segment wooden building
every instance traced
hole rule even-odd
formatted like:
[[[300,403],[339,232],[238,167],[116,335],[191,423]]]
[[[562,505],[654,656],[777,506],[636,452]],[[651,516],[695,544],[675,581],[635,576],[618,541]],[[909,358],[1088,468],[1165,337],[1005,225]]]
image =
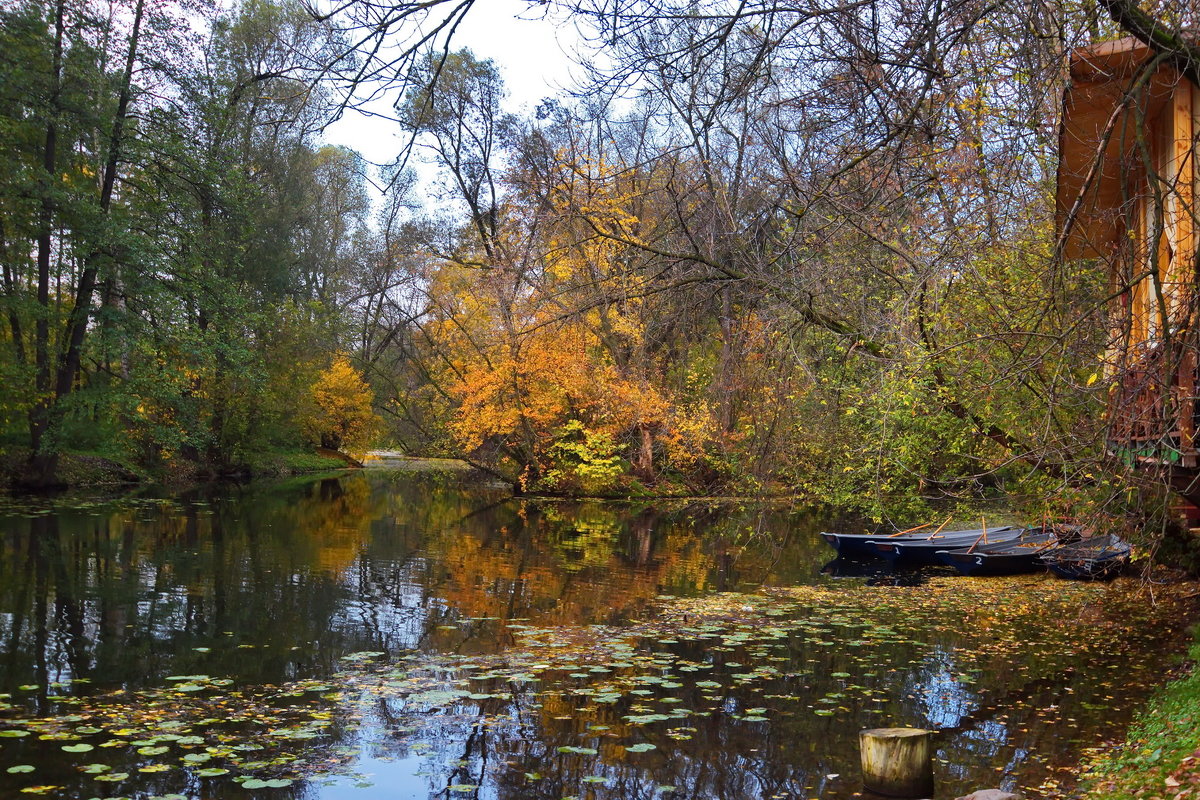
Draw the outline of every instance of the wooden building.
[[[1070,83],[1064,95],[1057,193],[1059,243],[1064,259],[1097,258],[1108,263],[1115,306],[1106,368],[1113,385],[1109,418],[1109,443],[1113,451],[1140,465],[1156,465],[1169,470],[1174,484],[1190,499],[1200,498],[1200,462],[1197,450],[1197,347],[1200,331],[1195,194],[1199,172],[1195,164],[1200,123],[1200,90],[1136,39],[1127,38],[1078,49],[1069,55]]]

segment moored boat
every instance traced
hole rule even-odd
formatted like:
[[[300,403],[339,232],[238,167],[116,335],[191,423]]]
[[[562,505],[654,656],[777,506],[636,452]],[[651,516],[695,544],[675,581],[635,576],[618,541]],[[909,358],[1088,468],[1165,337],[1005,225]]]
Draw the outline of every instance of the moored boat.
[[[891,534],[879,533],[852,534],[829,532],[820,532],[822,539],[836,550],[839,556],[852,558],[866,556],[874,557],[878,555],[874,550],[873,543],[879,540],[900,540],[911,541],[928,539],[933,535],[940,535],[940,529],[931,532],[928,525],[920,528]]]
[[[1040,555],[1041,560],[1056,574],[1062,577],[1079,580],[1107,580],[1117,576],[1129,563],[1132,549],[1130,544],[1115,534],[1107,534],[1088,538],[1048,549]]]
[[[1017,574],[1044,570],[1047,566],[1040,558],[1042,553],[1058,544],[1059,540],[1053,531],[1040,527],[1022,531],[1020,535],[1013,539],[954,549],[945,549],[935,552],[938,558],[964,575],[973,576],[987,576]]]
[[[867,544],[888,534],[851,534],[831,532],[820,532],[821,538],[837,552],[839,557],[849,557],[874,556],[874,550]],[[911,536],[919,534],[899,534],[905,536]],[[929,535],[926,533],[918,535]]]
[[[949,531],[917,539],[876,538],[870,545],[875,554],[895,563],[902,563],[911,565],[940,563],[936,551],[967,548],[973,545],[987,545],[1003,543],[1018,538],[1025,529],[1007,526],[990,529],[982,529]]]
[[[937,550],[967,547],[982,539],[988,542],[1001,541],[1013,538],[1022,529],[1002,527],[987,530],[984,538],[985,529],[945,531],[940,529],[930,530],[925,525],[925,530],[904,531],[899,533],[851,534],[828,532],[821,532],[821,537],[836,550],[841,557],[881,556],[896,561],[901,554],[892,548],[913,546],[919,550],[929,545],[931,554]]]

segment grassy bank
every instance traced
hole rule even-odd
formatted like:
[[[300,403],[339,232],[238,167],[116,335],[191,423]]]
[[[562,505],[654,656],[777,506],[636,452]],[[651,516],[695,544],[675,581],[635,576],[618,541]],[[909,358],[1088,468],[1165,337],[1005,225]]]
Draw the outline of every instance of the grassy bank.
[[[1163,665],[1164,670],[1179,676],[1159,689],[1137,716],[1124,744],[1098,754],[1085,777],[1086,797],[1107,800],[1120,800],[1128,798],[1200,797],[1200,625],[1192,630],[1197,641],[1190,647],[1187,662]]]
[[[302,450],[258,452],[233,474],[216,476],[189,462],[178,460],[154,469],[149,469],[107,453],[87,452],[65,452],[59,455],[58,476],[65,489],[125,486],[153,483],[169,486],[184,486],[218,477],[245,479],[263,477],[275,477],[341,470],[351,466],[346,457],[327,453]],[[22,471],[28,460],[28,449],[5,451],[0,458],[0,491],[20,482]]]
[[[270,451],[257,455],[248,465],[251,477],[278,476],[294,475],[339,470],[351,466],[346,457],[311,451]]]

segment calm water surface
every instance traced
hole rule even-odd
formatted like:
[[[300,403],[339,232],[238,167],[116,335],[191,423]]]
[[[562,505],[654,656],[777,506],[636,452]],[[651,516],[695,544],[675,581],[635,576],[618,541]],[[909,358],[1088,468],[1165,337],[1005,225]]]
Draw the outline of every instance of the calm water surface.
[[[663,506],[517,501],[453,475],[372,470],[329,478],[35,511],[12,506],[0,514],[0,797],[369,798],[684,798],[851,797],[858,791],[856,736],[860,728],[899,724],[942,729],[938,797],[997,785],[1036,787],[1076,760],[1081,749],[1119,731],[1138,689],[1112,675],[1132,676],[1159,663],[1168,628],[1147,633],[1137,652],[1105,655],[1058,638],[1019,649],[1000,643],[1000,633],[968,626],[955,608],[900,615],[889,606],[863,612],[861,592],[899,592],[922,577],[825,568],[831,554],[815,532],[840,520],[794,508],[685,504]],[[797,583],[857,594],[854,608],[757,599],[733,601],[725,620],[699,619],[683,599]]]

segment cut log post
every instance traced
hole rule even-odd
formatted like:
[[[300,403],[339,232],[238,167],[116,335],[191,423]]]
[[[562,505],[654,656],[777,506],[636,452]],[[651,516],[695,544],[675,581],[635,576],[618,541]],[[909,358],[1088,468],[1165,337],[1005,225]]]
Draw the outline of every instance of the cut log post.
[[[886,796],[907,798],[928,797],[933,794],[932,731],[910,728],[880,728],[860,731],[860,745],[863,782],[866,789]]]

